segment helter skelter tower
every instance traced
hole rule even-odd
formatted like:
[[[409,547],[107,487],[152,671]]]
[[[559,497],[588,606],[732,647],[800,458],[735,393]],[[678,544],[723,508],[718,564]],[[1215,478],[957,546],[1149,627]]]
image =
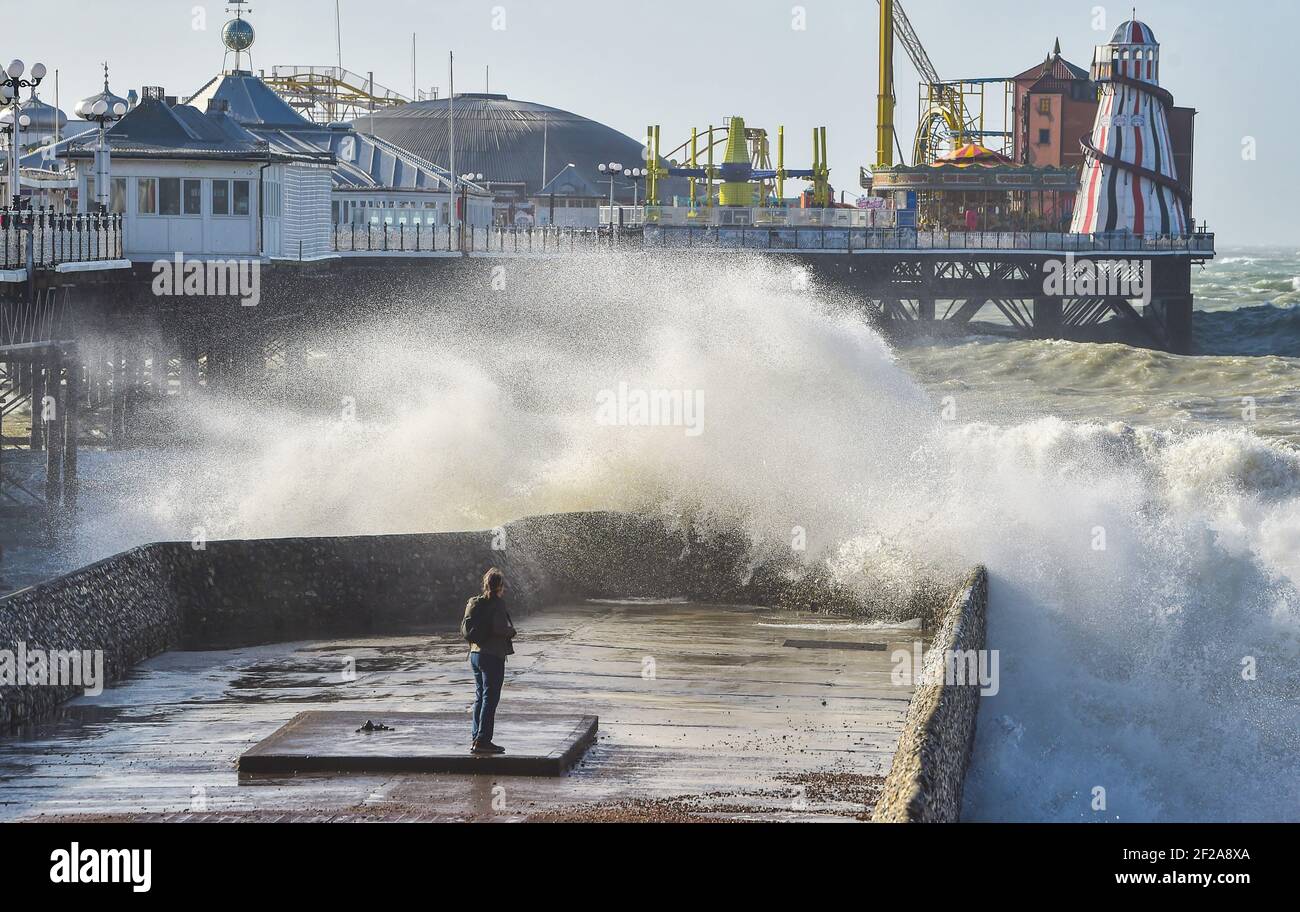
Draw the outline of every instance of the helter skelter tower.
[[[1090,75],[1101,87],[1101,96],[1091,135],[1081,139],[1085,162],[1070,231],[1082,234],[1118,232],[1142,236],[1185,236],[1190,234],[1190,193],[1178,177],[1168,123],[1168,112],[1173,106],[1173,96],[1159,85],[1160,48],[1150,27],[1134,18],[1119,25],[1108,44],[1096,47]]]

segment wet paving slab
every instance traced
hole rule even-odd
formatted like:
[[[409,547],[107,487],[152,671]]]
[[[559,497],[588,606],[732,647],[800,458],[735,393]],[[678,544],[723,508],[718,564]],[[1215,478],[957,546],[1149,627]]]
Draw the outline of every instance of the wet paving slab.
[[[521,634],[508,669],[495,741],[511,748],[510,716],[599,716],[597,739],[563,776],[415,773],[311,773],[240,776],[237,759],[303,711],[350,711],[382,721],[386,712],[460,714],[468,747],[473,679],[458,632],[448,627],[404,635],[274,644],[234,650],[169,652],[142,663],[125,679],[100,694],[67,703],[58,718],[0,741],[0,820],[82,817],[185,820],[356,819],[528,820],[697,819],[863,819],[890,764],[912,689],[893,680],[891,654],[920,640],[919,630],[850,623],[840,619],[746,607],[630,602],[573,604],[517,619]],[[886,649],[786,647],[792,640],[884,644]]]

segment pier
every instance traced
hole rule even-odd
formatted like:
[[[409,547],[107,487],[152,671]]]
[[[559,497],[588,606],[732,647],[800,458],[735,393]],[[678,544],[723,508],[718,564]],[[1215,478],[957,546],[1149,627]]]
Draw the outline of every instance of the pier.
[[[393,287],[487,288],[505,261],[536,261],[532,268],[581,269],[584,257],[765,257],[788,263],[810,282],[846,293],[868,320],[894,339],[966,333],[991,316],[1001,333],[1020,338],[1087,340],[1120,337],[1135,344],[1181,353],[1191,352],[1192,315],[1191,269],[1214,256],[1214,235],[1205,231],[1179,237],[988,231],[966,232],[855,226],[851,210],[826,210],[825,224],[769,224],[757,209],[750,225],[675,224],[650,208],[642,225],[614,229],[474,227],[443,229],[401,226],[340,227],[333,231],[330,256],[314,259],[198,259],[198,263],[256,269],[259,287],[255,307],[241,297],[237,283],[215,295],[158,294],[155,263],[124,259],[120,221],[5,214],[6,269],[0,272],[0,399],[7,422],[0,453],[0,510],[38,518],[50,530],[76,511],[78,450],[89,422],[102,428],[92,442],[112,448],[146,442],[139,416],[198,393],[229,392],[288,399],[302,394],[301,374],[308,349],[329,350],[331,334],[385,308]],[[1102,274],[1110,284],[1075,281],[1084,274]],[[43,453],[44,482],[29,470]],[[37,416],[25,427],[16,425],[20,412]]]
[[[338,339],[374,315],[397,312],[416,295],[428,313],[438,313],[447,295],[466,307],[510,307],[509,262],[581,277],[587,257],[760,258],[790,267],[792,287],[830,291],[891,340],[903,343],[982,332],[1020,339],[1115,341],[1181,354],[1193,352],[1192,270],[1215,256],[1215,235],[1193,216],[1194,108],[1178,106],[1160,80],[1160,45],[1145,23],[1122,22],[1086,68],[1065,60],[1059,44],[1022,73],[942,79],[898,0],[881,1],[875,158],[855,175],[862,194],[852,202],[832,182],[825,125],[813,128],[806,158],[787,148],[786,127],[732,114],[721,123],[700,124],[663,146],[655,123],[638,140],[580,115],[490,92],[427,98],[398,96],[339,68],[272,67],[270,78],[240,66],[256,37],[239,4],[221,39],[234,61],[188,97],[145,85],[137,102],[112,93],[106,66],[102,90],[77,106],[97,129],[50,144],[30,134],[7,168],[16,208],[0,210],[0,410],[7,419],[0,445],[0,509],[39,516],[50,535],[76,511],[78,444],[123,447],[168,440],[168,422],[149,420],[193,395],[224,394],[282,402],[316,395],[309,367],[337,353]],[[895,44],[901,45],[919,74],[917,128],[909,164],[896,134]],[[190,285],[190,269],[238,281]],[[58,117],[30,99],[31,117]]]
[[[0,435],[0,515],[18,527],[34,528],[48,539],[75,516],[78,496],[78,453],[82,433],[81,412],[108,404],[114,429],[120,425],[126,404],[126,378],[88,357],[80,339],[75,296],[132,265],[123,258],[122,219],[109,214],[65,214],[27,210],[0,210],[0,416],[15,423],[20,411],[29,417],[21,436],[7,426]]]

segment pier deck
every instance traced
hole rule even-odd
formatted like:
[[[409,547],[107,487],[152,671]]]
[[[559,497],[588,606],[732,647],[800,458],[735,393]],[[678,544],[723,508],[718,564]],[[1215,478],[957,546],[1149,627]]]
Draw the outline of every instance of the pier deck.
[[[567,775],[543,777],[412,773],[372,773],[239,776],[238,757],[304,710],[350,710],[382,719],[385,712],[460,713],[467,738],[473,682],[458,633],[444,628],[427,634],[271,645],[226,651],[165,653],[136,667],[129,681],[67,704],[62,718],[0,741],[0,820],[101,816],[111,819],[583,819],[814,818],[851,820],[870,813],[881,777],[888,772],[912,688],[891,683],[891,651],[910,648],[919,630],[865,628],[845,621],[748,608],[682,604],[583,603],[516,619],[522,636],[510,661],[496,741],[509,749],[519,744],[509,716],[532,713],[599,716],[599,737]],[[790,639],[888,644],[888,650],[798,649],[784,645]]]

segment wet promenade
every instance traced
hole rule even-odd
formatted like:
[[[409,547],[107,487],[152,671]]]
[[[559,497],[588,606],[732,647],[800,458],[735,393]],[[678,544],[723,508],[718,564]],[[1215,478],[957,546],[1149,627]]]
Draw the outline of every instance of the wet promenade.
[[[869,814],[880,778],[887,772],[912,690],[890,682],[890,652],[911,647],[916,630],[875,629],[846,621],[748,608],[667,603],[583,603],[517,619],[522,636],[510,661],[496,742],[511,747],[511,714],[598,715],[598,740],[567,775],[547,777],[412,773],[239,776],[238,757],[301,711],[358,710],[382,721],[385,712],[464,712],[467,745],[473,685],[463,646],[454,630],[438,629],[416,635],[277,644],[225,651],[166,653],[137,666],[131,677],[101,694],[67,703],[63,716],[19,737],[0,738],[0,821],[92,815],[178,820],[245,819],[761,819],[856,818]]]

